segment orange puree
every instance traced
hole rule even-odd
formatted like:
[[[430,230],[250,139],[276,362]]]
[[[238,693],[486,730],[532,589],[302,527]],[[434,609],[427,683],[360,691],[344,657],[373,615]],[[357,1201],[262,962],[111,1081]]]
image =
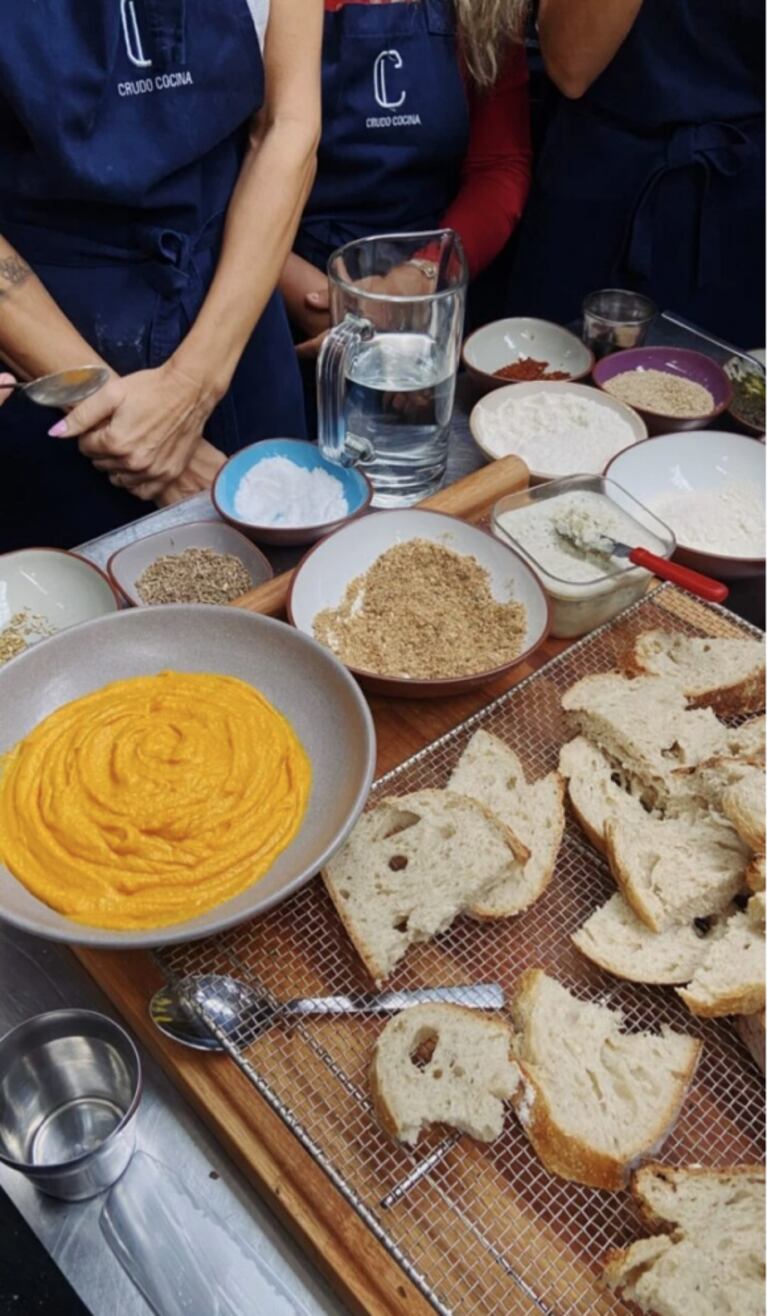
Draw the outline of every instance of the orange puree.
[[[15,877],[42,901],[79,922],[112,929],[151,929],[190,918],[238,894],[263,876],[296,835],[306,811],[311,785],[311,762],[288,721],[255,689],[237,678],[170,672],[116,682],[62,707],[39,724],[8,756],[0,789],[0,857]]]

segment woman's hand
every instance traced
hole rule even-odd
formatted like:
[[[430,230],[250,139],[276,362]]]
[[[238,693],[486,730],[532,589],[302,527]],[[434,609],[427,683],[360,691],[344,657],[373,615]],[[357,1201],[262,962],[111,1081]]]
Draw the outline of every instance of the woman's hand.
[[[304,327],[309,326],[308,331],[311,335],[307,340],[297,345],[296,352],[299,359],[314,359],[318,356],[324,340],[330,329],[329,288],[327,279],[324,279],[325,288],[310,292],[305,296],[306,307]]]
[[[202,435],[204,426],[219,397],[206,391],[198,381],[179,368],[173,357],[163,366],[112,379],[94,395],[81,403],[48,432],[55,438],[78,438],[80,451],[92,460],[97,469],[108,472],[112,483],[128,489],[137,489],[152,485],[159,489],[182,476]]]
[[[158,494],[149,492],[155,499],[159,506],[167,506],[210,488],[218,472],[226,461],[226,455],[204,439],[200,439],[184,472],[176,479],[167,484]],[[140,497],[147,497],[140,486],[133,489],[133,493]]]
[[[15,382],[13,376],[6,372],[0,373],[0,385],[9,385]],[[11,395],[12,390],[8,388],[0,388],[0,407]]]

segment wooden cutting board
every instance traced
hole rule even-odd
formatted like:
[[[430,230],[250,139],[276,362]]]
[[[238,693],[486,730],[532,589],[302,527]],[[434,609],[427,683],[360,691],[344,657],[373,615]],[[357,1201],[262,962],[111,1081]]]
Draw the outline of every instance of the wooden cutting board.
[[[239,1166],[331,1282],[352,1311],[379,1316],[424,1316],[434,1310],[287,1127],[226,1055],[206,1056],[180,1047],[157,1032],[148,1020],[147,1003],[164,979],[151,956],[143,952],[106,952],[74,947],[75,954]],[[478,691],[442,700],[417,701],[370,698],[378,740],[377,776],[459,723],[564,648],[561,642],[549,641],[514,672]],[[425,501],[423,505],[476,523],[485,520],[493,503],[500,497],[528,486],[528,470],[517,457],[509,457],[479,470]],[[284,611],[291,573],[285,573],[239,600],[236,606],[276,616]],[[539,1310],[532,1304],[518,1307],[520,1314]]]

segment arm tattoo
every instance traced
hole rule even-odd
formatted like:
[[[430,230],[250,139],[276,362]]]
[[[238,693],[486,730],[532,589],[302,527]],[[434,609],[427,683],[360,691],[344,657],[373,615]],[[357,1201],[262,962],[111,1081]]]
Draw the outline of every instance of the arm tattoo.
[[[18,255],[14,254],[0,259],[0,299],[6,295],[11,288],[20,286],[32,276],[32,270]]]

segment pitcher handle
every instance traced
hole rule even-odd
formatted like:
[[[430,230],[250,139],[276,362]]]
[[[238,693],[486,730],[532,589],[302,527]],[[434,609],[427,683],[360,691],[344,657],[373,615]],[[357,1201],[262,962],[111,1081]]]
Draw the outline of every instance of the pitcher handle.
[[[365,318],[349,314],[326,335],[318,358],[317,379],[318,439],[321,453],[330,460],[347,466],[370,459],[373,454],[372,444],[357,438],[347,438],[345,419],[345,401],[347,368],[362,344],[374,336],[374,328]]]

